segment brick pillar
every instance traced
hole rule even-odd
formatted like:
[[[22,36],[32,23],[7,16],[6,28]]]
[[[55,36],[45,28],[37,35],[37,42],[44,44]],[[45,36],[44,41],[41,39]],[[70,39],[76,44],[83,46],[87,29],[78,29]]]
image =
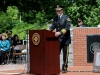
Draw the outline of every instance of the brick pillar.
[[[94,27],[85,27],[81,28],[77,27],[73,29],[73,46],[74,60],[74,66],[86,66],[93,65],[93,63],[87,63],[87,42],[86,35],[91,34],[100,34],[100,28]]]

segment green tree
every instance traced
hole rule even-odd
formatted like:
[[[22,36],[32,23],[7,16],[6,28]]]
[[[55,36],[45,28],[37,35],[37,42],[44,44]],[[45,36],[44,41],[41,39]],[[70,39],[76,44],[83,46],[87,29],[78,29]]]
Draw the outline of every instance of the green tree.
[[[94,1],[94,0],[89,1],[91,0],[79,0],[74,2],[70,5],[70,6],[65,9],[67,10],[65,10],[68,15],[70,15],[73,25],[76,26],[77,24],[77,18],[81,16],[84,20],[84,23],[88,25],[87,26],[91,27],[95,27],[96,26],[100,23],[99,18],[100,20],[100,12],[99,14],[100,8],[99,9],[100,4],[99,3],[100,1],[98,0]]]
[[[45,17],[48,21],[49,20],[54,17],[55,13],[56,15],[55,10],[55,6],[57,3],[65,6],[64,10],[65,14],[67,14],[71,19],[73,25],[75,26],[77,25],[76,21],[78,17],[82,16],[84,18],[84,22],[89,26],[91,27],[96,26],[100,23],[99,19],[100,19],[99,15],[100,16],[99,12],[100,10],[100,0],[41,0],[43,1],[39,0],[0,0],[0,9],[1,13],[2,11],[6,13],[7,7],[10,6],[15,6],[17,7],[19,11],[17,12],[21,13],[21,16],[23,21],[29,23],[27,24],[32,24],[36,22],[36,14],[40,12],[44,12],[45,13]]]
[[[15,6],[8,6],[8,7],[6,12],[10,19],[11,18],[13,20],[17,20],[18,18],[19,11],[17,7]]]
[[[15,23],[17,23],[18,19],[18,12],[19,14],[18,9],[16,6],[8,6],[6,13],[4,12],[0,12],[0,16],[1,14],[0,19],[0,27],[1,25],[0,33],[5,32],[8,30],[12,30],[13,26],[14,28]]]
[[[33,24],[29,24],[29,23],[22,21],[21,24],[19,20],[18,23],[12,30],[13,32],[13,36],[14,34],[18,34],[19,38],[21,39],[25,39],[26,37],[26,31],[29,30],[27,31],[32,30],[36,30],[47,29],[47,23],[44,21],[46,21],[45,17],[45,13],[43,12],[38,12],[36,15],[36,19],[35,19]]]
[[[13,27],[12,25],[12,21],[11,20],[5,13],[1,12],[0,15],[1,15],[0,18],[0,25],[1,29],[0,27],[0,33],[5,32]]]
[[[6,13],[8,17],[12,20],[12,24],[14,25],[18,19],[19,10],[18,9],[16,6],[8,6]]]

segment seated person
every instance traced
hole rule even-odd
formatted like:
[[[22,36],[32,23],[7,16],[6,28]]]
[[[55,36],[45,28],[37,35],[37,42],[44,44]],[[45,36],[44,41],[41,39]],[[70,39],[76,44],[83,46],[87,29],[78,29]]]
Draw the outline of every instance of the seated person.
[[[20,42],[18,35],[16,33],[13,37],[13,46],[15,46],[21,44],[21,40]]]
[[[1,33],[0,35],[0,41],[1,39]],[[1,57],[1,53],[0,51],[0,55]],[[1,61],[0,59],[0,63],[1,65]]]
[[[0,35],[0,41],[1,39],[1,33]]]
[[[20,40],[19,39],[18,35],[16,33],[13,37],[13,44],[12,44],[14,48],[16,45],[18,45],[22,44]],[[13,60],[15,60],[15,61],[12,62],[15,63],[16,63],[16,59],[16,56],[14,56]],[[16,50],[16,53],[22,52],[20,50]]]
[[[10,56],[10,60],[12,60],[13,48],[13,44],[12,46],[13,42],[12,31],[7,31],[6,33],[8,37],[7,39],[10,43],[10,54],[11,52]]]
[[[83,23],[83,19],[82,18],[78,18],[77,23],[78,21],[78,26],[76,27],[85,27],[87,26]]]
[[[7,39],[6,41],[6,34],[4,33],[1,34],[0,47],[0,56],[1,64],[5,64],[6,62],[5,63],[6,53],[9,52],[10,47],[10,43]]]

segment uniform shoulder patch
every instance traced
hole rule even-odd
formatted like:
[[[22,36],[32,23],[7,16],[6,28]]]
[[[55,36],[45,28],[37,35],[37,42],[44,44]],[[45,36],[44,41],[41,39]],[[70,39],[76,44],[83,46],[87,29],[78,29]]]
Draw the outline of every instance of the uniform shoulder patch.
[[[67,21],[71,21],[70,18],[67,18]]]

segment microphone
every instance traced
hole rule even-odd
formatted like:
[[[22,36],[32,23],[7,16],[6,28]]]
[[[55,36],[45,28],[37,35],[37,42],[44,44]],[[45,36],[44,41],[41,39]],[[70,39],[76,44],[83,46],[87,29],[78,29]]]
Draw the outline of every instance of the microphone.
[[[52,23],[53,21],[53,19],[52,19],[48,21],[48,23]]]
[[[50,20],[46,22],[39,25],[42,26],[44,24],[52,23],[53,21],[53,19],[50,19]],[[34,28],[35,27],[31,27],[31,28],[29,28],[25,30],[18,32],[21,33],[25,31],[26,31],[26,32],[32,28]]]

